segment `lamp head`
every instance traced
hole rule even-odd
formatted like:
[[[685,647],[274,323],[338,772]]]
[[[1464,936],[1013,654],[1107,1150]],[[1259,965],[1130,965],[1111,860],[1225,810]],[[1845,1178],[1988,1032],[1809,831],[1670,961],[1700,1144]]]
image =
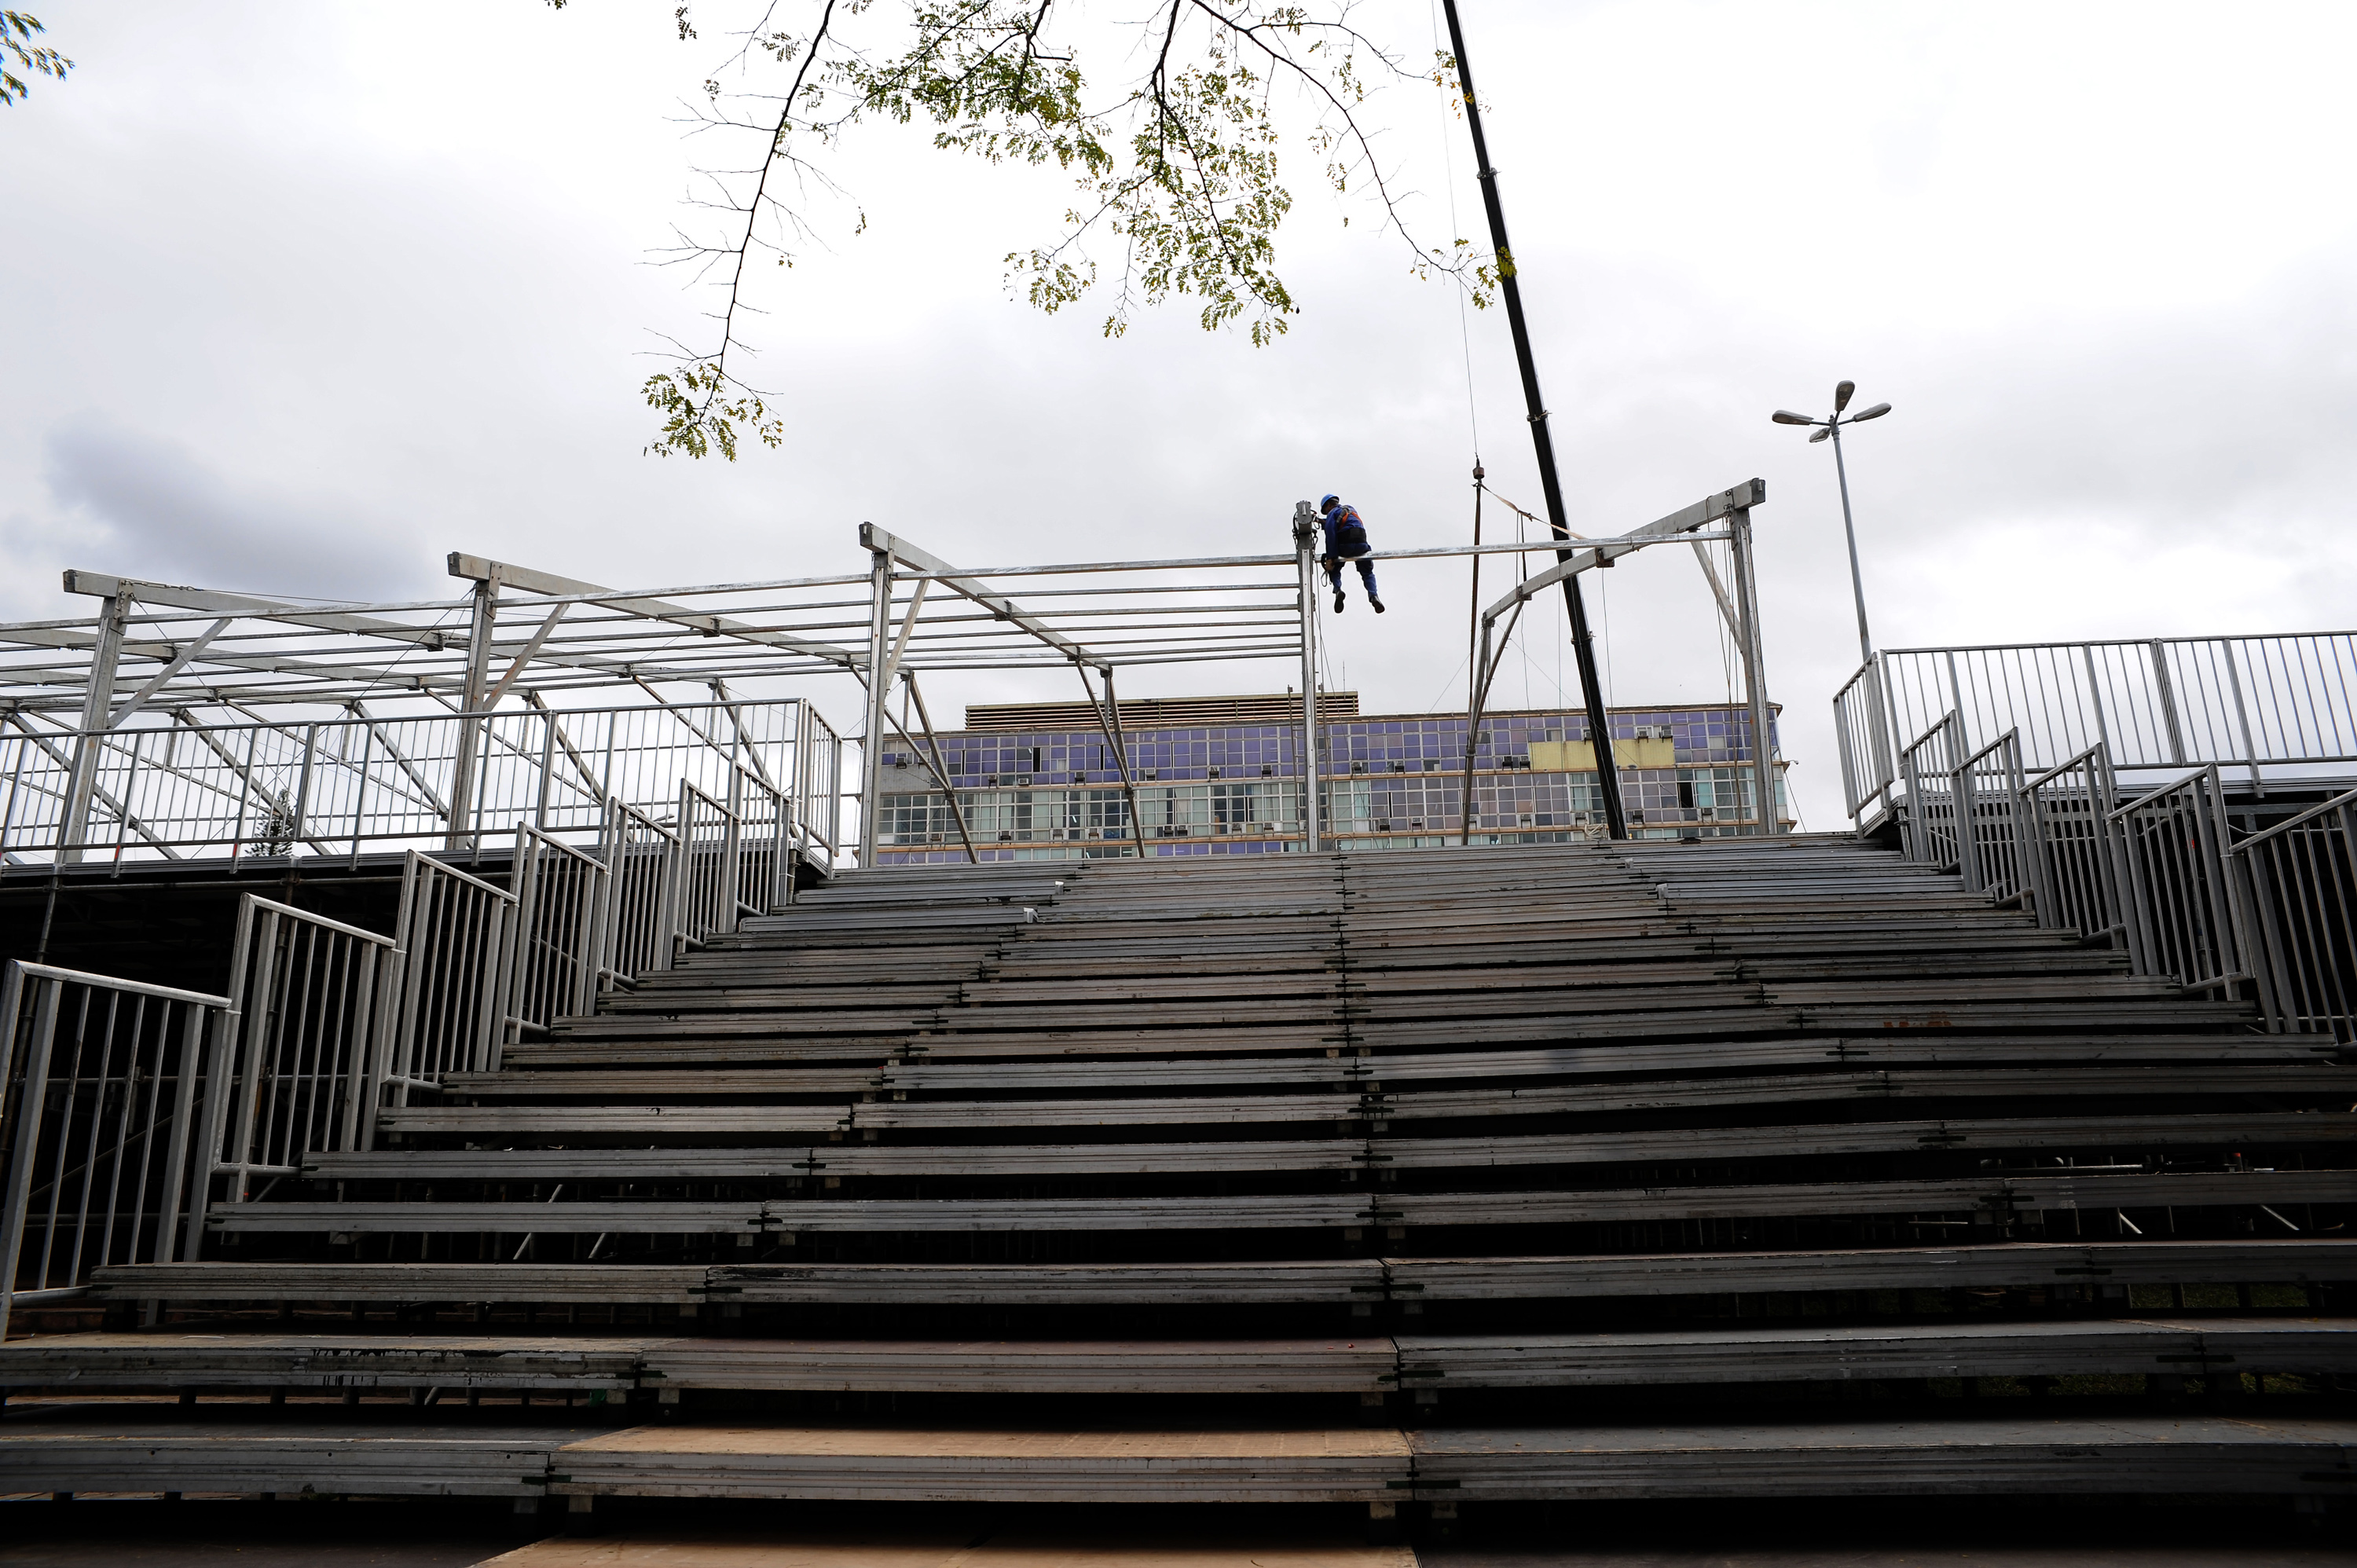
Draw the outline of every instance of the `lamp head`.
[[[1832,434],[1832,430],[1828,428],[1822,428],[1813,432],[1809,439],[1812,444],[1827,439]]]
[[[1887,402],[1873,406],[1852,417],[1850,424],[1881,417],[1891,411],[1891,405]]]
[[[1845,379],[1837,384],[1835,394],[1835,409],[1837,413],[1846,408],[1855,392],[1855,382]]]
[[[1795,425],[1807,425],[1817,423],[1808,416],[1789,411],[1778,410],[1771,414],[1771,421],[1780,424]]]

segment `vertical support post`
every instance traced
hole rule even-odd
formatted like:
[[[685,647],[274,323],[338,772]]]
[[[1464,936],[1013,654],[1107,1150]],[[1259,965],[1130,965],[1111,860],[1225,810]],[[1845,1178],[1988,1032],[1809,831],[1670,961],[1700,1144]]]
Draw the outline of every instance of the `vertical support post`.
[[[1871,709],[1870,717],[1871,740],[1883,792],[1886,817],[1893,811],[1892,792],[1896,782],[1896,772],[1891,708],[1886,657],[1878,651],[1868,662]]]
[[[791,794],[788,810],[791,824],[789,832],[789,854],[791,860],[787,885],[787,903],[794,902],[803,841],[810,836],[806,826],[813,748],[809,699],[798,698],[794,702]]]
[[[862,870],[875,866],[878,812],[880,802],[882,743],[888,725],[888,681],[884,678],[889,659],[890,607],[892,564],[888,552],[873,552],[866,736],[863,743],[859,861]]]
[[[2249,721],[2236,663],[2234,641],[2222,639],[2218,643],[2226,668],[2236,713],[2240,735],[2255,797],[2263,800],[2266,797]]]
[[[1951,709],[1959,727],[1955,740],[1957,749],[1951,757],[1962,756],[1970,743],[1971,731],[1964,723],[1967,709],[1961,687],[1960,674],[1954,650],[1950,649],[1943,656],[1951,693]]]
[[[293,824],[289,836],[291,855],[294,844],[309,836],[307,820],[317,753],[318,725],[314,721],[306,726],[302,757],[293,812]]]
[[[364,724],[360,727],[362,745],[360,767],[355,783],[350,856],[347,869],[357,870],[365,824],[366,795],[371,778],[372,757],[375,730],[372,725]],[[349,746],[350,730],[345,730],[345,745]]]
[[[104,745],[123,640],[133,600],[126,589],[108,597],[100,617],[60,827],[59,862],[77,865],[82,858],[81,847],[87,841],[88,818]]]
[[[737,929],[737,908],[742,891],[743,818],[743,771],[732,765],[726,794],[726,808],[727,818],[723,865],[723,886],[717,902],[722,912],[720,934],[734,935]]]
[[[191,1207],[200,1210],[210,1191],[210,1161],[200,1154],[193,1195],[186,1187],[193,1140],[197,1081],[201,1075],[209,1029],[216,1010],[190,1003],[184,1012],[174,1094],[174,1110],[152,1261],[167,1263],[179,1261],[184,1197]],[[160,1304],[151,1300],[143,1316],[146,1326],[154,1326],[160,1319]]]
[[[56,980],[25,978],[17,962],[6,964],[6,983],[0,986],[0,1002],[6,1005],[0,1025],[7,1033],[0,1041],[0,1075],[14,1071],[9,1053],[16,1036],[17,1016],[25,986],[36,987],[34,1019],[26,1045],[28,1054],[25,1066],[17,1140],[7,1169],[0,1178],[0,1336],[5,1336],[12,1305],[42,1118],[39,1108],[46,1102],[49,1060],[55,1036],[61,983]],[[0,1087],[5,1087],[6,1076],[0,1076]]]
[[[1302,748],[1301,752],[1303,844],[1305,853],[1318,853],[1323,849],[1321,780],[1318,753],[1318,675],[1316,593],[1318,517],[1308,501],[1297,502],[1293,521],[1299,581],[1299,625],[1302,656]]]
[[[1749,508],[1738,508],[1728,513],[1737,600],[1742,625],[1741,651],[1752,733],[1756,808],[1761,834],[1774,834],[1780,831],[1776,795],[1771,715],[1764,677],[1764,648],[1760,629],[1752,533]],[[1598,751],[1598,769],[1608,764],[1609,753]]]
[[[2164,641],[2155,638],[2148,644],[2150,661],[2172,763],[2183,765],[2186,760],[2181,725],[2172,681],[2169,673]]]
[[[455,853],[475,843],[475,785],[479,758],[481,728],[484,721],[479,713],[488,691],[491,644],[496,627],[498,578],[489,576],[474,584],[465,680],[444,849]]]
[[[2082,644],[2081,650],[2088,679],[2090,698],[2093,705],[2097,729],[2096,740],[2104,747],[2108,758],[2111,740],[2100,674],[2093,652],[2093,644]]]
[[[549,799],[553,778],[554,749],[556,736],[557,721],[554,714],[544,712],[540,715],[544,733],[539,762],[539,778],[533,825],[539,831],[546,832]]]

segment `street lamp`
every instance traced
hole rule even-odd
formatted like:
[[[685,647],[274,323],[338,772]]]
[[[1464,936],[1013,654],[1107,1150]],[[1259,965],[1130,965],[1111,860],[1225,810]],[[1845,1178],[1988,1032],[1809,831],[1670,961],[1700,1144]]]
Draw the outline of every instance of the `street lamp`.
[[[1833,438],[1857,610],[1862,662],[1871,662],[1873,652],[1868,628],[1857,542],[1839,434],[1844,426],[1881,417],[1892,411],[1889,403],[1878,403],[1846,418],[1842,416],[1855,392],[1855,382],[1846,380],[1836,384],[1834,414],[1823,421],[1781,409],[1771,414],[1772,423],[1816,427],[1809,441],[1813,443]]]

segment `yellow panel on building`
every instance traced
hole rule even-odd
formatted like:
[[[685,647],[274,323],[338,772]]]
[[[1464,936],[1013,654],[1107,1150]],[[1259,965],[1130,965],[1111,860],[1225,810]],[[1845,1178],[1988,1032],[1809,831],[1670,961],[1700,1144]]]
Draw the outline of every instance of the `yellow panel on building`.
[[[1529,742],[1531,767],[1535,771],[1593,771],[1596,766],[1591,743],[1581,740],[1564,742]],[[1670,768],[1675,766],[1675,742],[1670,738],[1616,738],[1613,748],[1617,768],[1624,769]]]

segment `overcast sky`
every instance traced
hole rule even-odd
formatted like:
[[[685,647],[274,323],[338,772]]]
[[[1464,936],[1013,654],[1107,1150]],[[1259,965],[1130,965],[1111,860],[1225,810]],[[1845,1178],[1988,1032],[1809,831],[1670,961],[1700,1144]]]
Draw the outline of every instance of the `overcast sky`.
[[[649,459],[636,389],[659,331],[694,338],[700,301],[647,257],[668,239],[699,157],[674,120],[725,48],[713,5],[699,44],[674,40],[668,4],[487,0],[400,5],[44,0],[38,11],[78,70],[0,113],[6,376],[0,379],[0,616],[81,614],[56,588],[60,566],[293,595],[389,598],[447,593],[441,557],[454,547],[626,586],[859,570],[856,524],[870,519],[966,564],[1243,551],[1282,541],[1293,500],[1335,489],[1361,507],[1380,547],[1464,538],[1476,424],[1493,485],[1534,509],[1539,499],[1501,312],[1469,317],[1470,387],[1456,295],[1406,276],[1401,247],[1296,160],[1282,267],[1304,310],[1275,349],[1200,332],[1184,305],[1106,342],[1091,303],[1049,319],[1007,297],[997,259],[1050,236],[1066,199],[1054,180],[947,162],[911,134],[878,131],[841,166],[868,227],[823,210],[832,247],[758,279],[755,379],[776,390],[790,439],[733,465]],[[1870,607],[1883,646],[2349,627],[2356,596],[2357,205],[2351,203],[2357,8],[2319,5],[1465,4],[1576,528],[1617,532],[1756,474],[1770,679],[1809,826],[1841,824],[1827,700],[1857,660],[1830,451],[1766,420],[1779,405],[1823,413],[1840,377],[1897,409],[1849,446]],[[1467,593],[1463,568],[1392,566],[1381,623],[1357,605],[1331,627],[1337,665],[1371,712],[1462,707]],[[1616,703],[1724,695],[1728,681],[1692,554],[1658,551],[1598,578]],[[1469,158],[1431,87],[1408,83],[1370,106],[1419,233],[1477,232]],[[1528,626],[1501,698],[1550,703],[1567,668],[1559,609]],[[1125,677],[1125,696],[1283,687],[1285,668],[1192,666]],[[1361,19],[1414,59],[1433,47],[1426,0],[1375,0]],[[1072,694],[972,677],[932,702]],[[823,695],[847,730],[856,709],[846,689]]]

